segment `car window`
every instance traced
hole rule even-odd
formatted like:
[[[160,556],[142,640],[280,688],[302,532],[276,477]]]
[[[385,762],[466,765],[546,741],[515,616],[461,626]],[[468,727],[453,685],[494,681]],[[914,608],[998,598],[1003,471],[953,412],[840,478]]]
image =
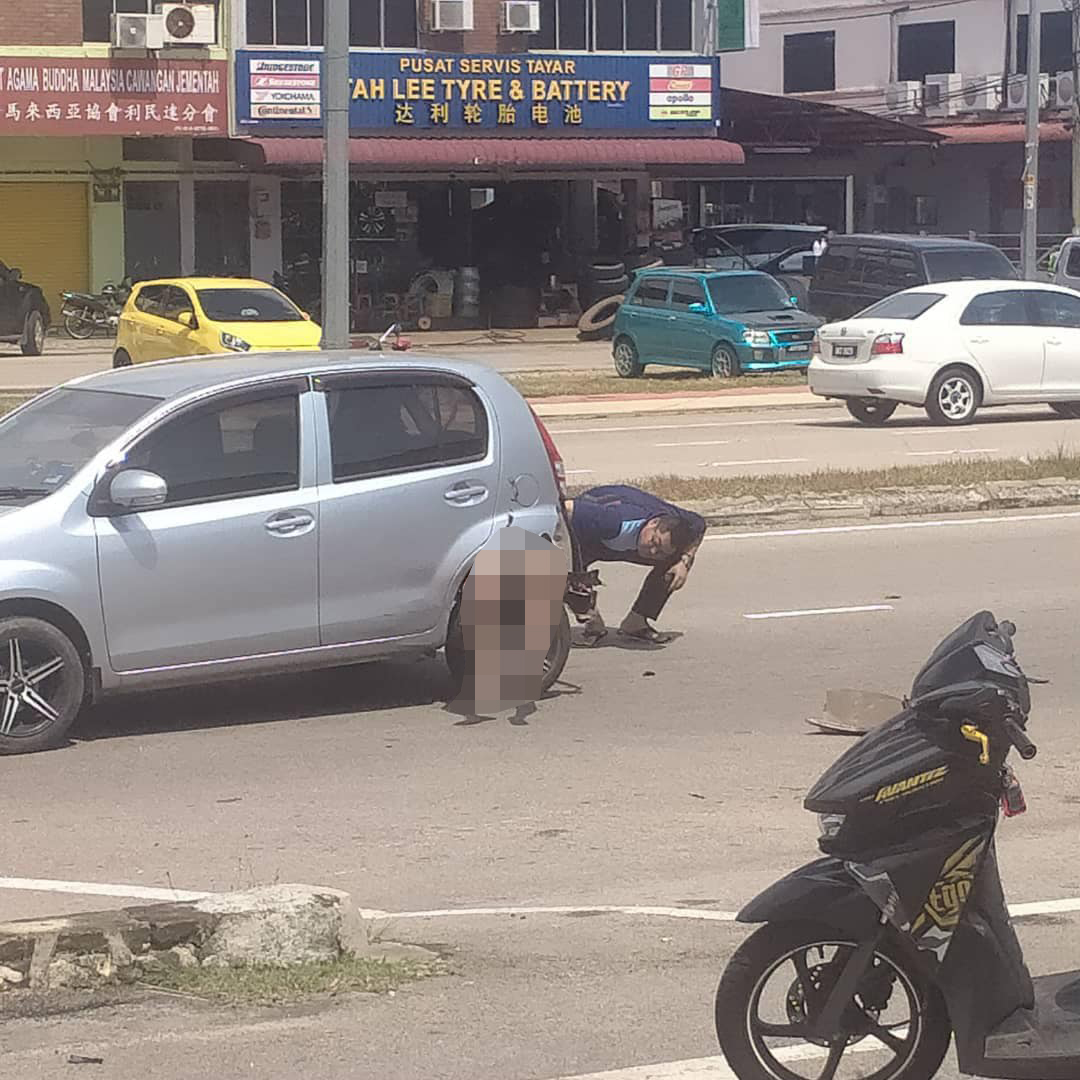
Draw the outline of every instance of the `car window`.
[[[163,316],[173,321],[177,321],[183,312],[193,313],[193,306],[190,298],[185,290],[175,286],[165,286],[161,303]]]
[[[692,304],[705,304],[705,295],[704,288],[700,282],[695,280],[684,280],[677,279],[673,280],[670,302],[672,307],[681,310],[688,310]]]
[[[145,313],[160,317],[164,315],[163,299],[167,287],[160,285],[148,285],[141,288],[135,300],[136,309]]]
[[[728,276],[709,278],[708,285],[715,311],[719,314],[739,314],[790,309],[790,296],[775,279],[765,274],[736,274]]]
[[[978,326],[1024,326],[1031,325],[1031,318],[1028,308],[1029,291],[1025,290],[1001,290],[976,296],[967,306],[960,318],[961,325]]]
[[[147,469],[163,477],[168,487],[167,506],[299,489],[299,399],[297,393],[279,393],[260,398],[254,397],[201,406],[165,422],[134,446],[125,458],[129,467]]]
[[[1071,277],[1080,277],[1080,244],[1074,244],[1070,246],[1069,253],[1065,269],[1065,274]]]
[[[790,254],[781,260],[778,265],[778,272],[788,274],[804,274],[804,260],[812,255],[811,249]]]
[[[1040,325],[1067,328],[1080,328],[1080,297],[1069,293],[1048,290],[1033,292]]]
[[[902,252],[893,252],[889,258],[887,278],[887,283],[899,290],[903,290],[922,283],[922,276],[916,259],[913,254]]]
[[[907,292],[888,297],[853,316],[854,319],[866,319],[870,318],[904,320],[913,320],[918,318],[944,298],[944,294],[927,292]]]
[[[925,257],[929,282],[944,282],[960,280],[1014,279],[1018,276],[1012,264],[1000,250],[992,247],[983,248],[973,247],[925,252]]]
[[[327,400],[330,422],[333,482],[341,482],[402,471],[418,470],[482,460],[488,451],[489,430],[486,412],[476,393],[464,387],[419,381],[407,384],[367,385],[328,391]]]
[[[888,285],[888,253],[885,249],[865,248],[860,248],[856,256],[854,276],[864,284],[880,288]]]
[[[815,279],[818,284],[834,283],[846,279],[852,262],[852,250],[848,248],[843,248],[830,244],[823,256],[818,259],[815,269]]]
[[[200,305],[209,319],[222,322],[294,322],[303,320],[303,315],[285,296],[273,289],[241,288],[222,288],[199,289],[197,293]]]
[[[667,307],[670,283],[668,278],[646,278],[639,285],[632,300],[632,305],[648,307]]]

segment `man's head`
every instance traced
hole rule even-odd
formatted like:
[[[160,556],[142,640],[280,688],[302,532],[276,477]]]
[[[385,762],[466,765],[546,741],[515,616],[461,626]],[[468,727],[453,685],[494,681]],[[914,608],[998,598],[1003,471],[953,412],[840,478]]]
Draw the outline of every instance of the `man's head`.
[[[662,515],[648,520],[640,531],[638,541],[638,554],[643,558],[659,563],[664,562],[684,552],[690,544],[693,536],[691,527],[683,518],[673,515]]]

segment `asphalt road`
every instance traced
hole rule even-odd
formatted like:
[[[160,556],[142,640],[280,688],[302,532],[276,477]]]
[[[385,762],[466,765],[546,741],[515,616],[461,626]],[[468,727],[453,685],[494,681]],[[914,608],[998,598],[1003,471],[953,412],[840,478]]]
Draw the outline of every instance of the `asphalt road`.
[[[777,473],[808,473],[825,467],[860,469],[899,465],[924,465],[953,460],[1017,457],[1080,449],[1080,422],[1060,419],[1046,407],[988,409],[969,427],[945,428],[932,425],[921,411],[903,410],[883,428],[868,428],[851,419],[843,407],[825,405],[802,408],[743,410],[728,414],[709,412],[550,422],[548,426],[565,460],[570,482],[596,484],[665,474],[719,476]]]
[[[790,867],[813,857],[816,823],[800,806],[804,792],[845,744],[808,733],[804,717],[819,714],[826,687],[855,687],[901,694],[934,643],[972,612],[985,606],[1019,623],[1019,651],[1030,672],[1054,679],[1036,690],[1032,731],[1041,755],[1021,768],[1032,812],[1005,825],[999,845],[1011,901],[1080,897],[1080,865],[1073,857],[1080,790],[1075,614],[1080,576],[1080,512],[1050,514],[761,534],[710,534],[686,591],[675,598],[662,624],[685,635],[661,651],[610,645],[574,652],[561,690],[521,727],[499,720],[466,727],[436,704],[444,680],[439,662],[392,665],[131,700],[98,709],[69,749],[3,762],[0,864],[11,877],[217,890],[277,880],[322,883],[349,890],[360,905],[398,914],[442,909],[622,905],[731,911]],[[447,947],[458,974],[379,1000],[252,1016],[180,1005],[0,1027],[12,1074],[31,1080],[58,1075],[58,1054],[100,1046],[108,1064],[94,1075],[113,1080],[223,1076],[492,1080],[543,1080],[714,1055],[709,1001],[718,971],[745,931],[707,918],[548,915],[534,912],[384,920],[386,935]],[[1022,926],[1036,972],[1080,964],[1080,918],[1057,914]],[[85,896],[0,890],[8,917],[102,905]],[[630,602],[641,571],[616,566],[606,571],[602,607],[614,621]],[[731,1079],[719,1066],[697,1072],[681,1067],[612,1076]],[[867,607],[823,616],[791,613]]]

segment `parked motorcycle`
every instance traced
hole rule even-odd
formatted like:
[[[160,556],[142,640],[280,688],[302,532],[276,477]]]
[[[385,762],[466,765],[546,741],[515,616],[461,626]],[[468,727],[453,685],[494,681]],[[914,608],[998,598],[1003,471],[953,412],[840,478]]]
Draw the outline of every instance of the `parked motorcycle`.
[[[120,286],[108,282],[99,294],[95,294],[67,291],[62,293],[64,326],[70,337],[81,340],[89,339],[96,331],[103,331],[110,335],[115,335],[120,315],[131,291],[131,279],[125,279]]]
[[[1000,881],[995,841],[1000,806],[1008,817],[1026,811],[1022,790],[1006,760],[1012,748],[1027,760],[1037,753],[1026,732],[1030,703],[1029,682],[1014,656],[1013,625],[982,611],[942,641],[915,679],[910,697],[897,715],[867,733],[829,769],[808,794],[804,806],[820,816],[822,857],[768,888],[739,913],[739,922],[761,925],[734,954],[722,977],[714,1004],[717,1035],[728,1063],[740,1080],[928,1080],[935,1076],[954,1037],[961,1073],[1005,1080],[1076,1080],[1080,1075],[1080,971],[1031,979],[1012,925]]]

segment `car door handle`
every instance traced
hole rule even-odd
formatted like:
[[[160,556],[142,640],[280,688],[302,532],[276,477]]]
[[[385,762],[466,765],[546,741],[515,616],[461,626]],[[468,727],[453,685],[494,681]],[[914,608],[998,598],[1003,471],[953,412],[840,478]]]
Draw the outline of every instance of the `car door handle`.
[[[445,501],[455,505],[471,505],[481,501],[488,496],[488,489],[483,485],[467,482],[462,482],[451,487],[444,494]]]
[[[989,339],[985,337],[973,337],[969,340],[971,344],[976,344],[980,345],[989,343]]]
[[[1045,342],[1048,345],[1055,345],[1053,346],[1061,345],[1062,343],[1061,339],[1057,338],[1047,338]]]
[[[272,516],[265,521],[264,528],[273,535],[282,536],[289,536],[296,535],[309,531],[314,524],[314,517],[309,513],[301,511],[285,511]]]

